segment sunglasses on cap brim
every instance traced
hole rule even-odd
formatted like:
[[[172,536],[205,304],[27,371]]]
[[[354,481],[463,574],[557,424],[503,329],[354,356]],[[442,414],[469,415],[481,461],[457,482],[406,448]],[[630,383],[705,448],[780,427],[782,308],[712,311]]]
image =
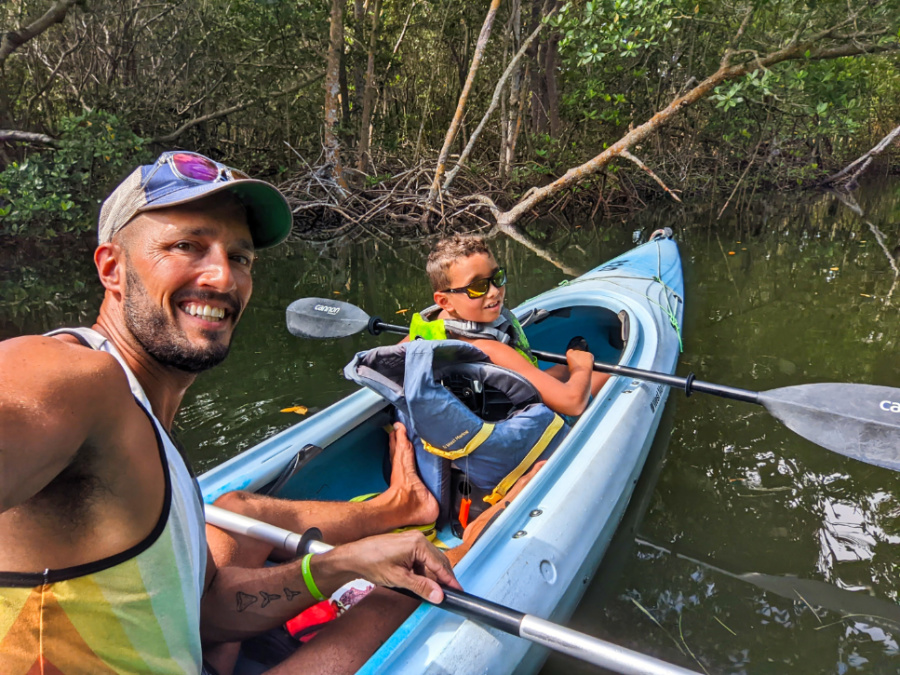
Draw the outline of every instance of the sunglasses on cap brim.
[[[161,166],[168,164],[174,174],[180,179],[200,183],[208,183],[231,180],[246,180],[251,178],[248,174],[219,163],[209,158],[197,153],[186,151],[173,151],[162,154],[157,161],[156,165],[143,181],[141,186],[145,187]]]
[[[507,281],[507,277],[505,269],[500,267],[493,272],[490,277],[475,280],[464,287],[443,290],[444,293],[465,293],[471,299],[476,299],[484,296],[489,290],[491,283],[499,289],[506,285]]]

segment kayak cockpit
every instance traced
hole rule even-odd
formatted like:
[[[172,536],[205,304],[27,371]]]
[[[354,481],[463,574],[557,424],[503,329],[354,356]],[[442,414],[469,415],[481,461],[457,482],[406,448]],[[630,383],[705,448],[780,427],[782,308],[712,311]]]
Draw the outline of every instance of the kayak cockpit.
[[[300,464],[286,481],[283,477],[281,484],[273,496],[291,499],[314,500],[349,500],[359,496],[383,491],[387,487],[390,473],[387,429],[393,421],[393,408],[385,402],[383,407],[329,444],[324,451],[317,447],[305,447],[299,451]],[[570,338],[578,334],[585,338],[597,360],[614,363],[619,361],[628,342],[630,321],[625,310],[617,312],[601,306],[585,306],[579,305],[541,312],[525,324],[526,335],[534,348],[563,353]],[[465,402],[466,389],[473,390],[462,368],[459,373],[446,379],[455,381],[448,388]],[[503,410],[503,401],[486,400],[485,392],[472,392],[475,406]],[[439,528],[438,539],[450,547],[460,542],[449,527]],[[550,366],[541,362],[540,367]]]

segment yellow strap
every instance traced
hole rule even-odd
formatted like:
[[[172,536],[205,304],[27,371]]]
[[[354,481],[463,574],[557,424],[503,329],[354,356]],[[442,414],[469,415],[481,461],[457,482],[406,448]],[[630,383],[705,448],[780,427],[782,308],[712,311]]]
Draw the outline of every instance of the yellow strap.
[[[515,483],[534,463],[543,452],[558,432],[563,427],[564,421],[557,413],[553,420],[545,430],[538,442],[514,470],[500,481],[491,494],[482,498],[486,502],[493,505],[503,498]]]
[[[423,439],[423,447],[430,453],[446,459],[453,460],[469,455],[485,442],[494,430],[494,424],[487,423],[483,423],[482,427],[468,443],[462,449],[454,451],[447,451],[432,445]]]

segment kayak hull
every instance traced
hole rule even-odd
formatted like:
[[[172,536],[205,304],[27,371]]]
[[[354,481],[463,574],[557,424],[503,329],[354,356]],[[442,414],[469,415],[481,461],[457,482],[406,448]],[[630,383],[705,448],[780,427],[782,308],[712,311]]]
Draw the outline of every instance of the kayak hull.
[[[623,377],[611,377],[548,462],[456,566],[456,575],[467,592],[523,612],[558,622],[569,618],[594,574],[625,511],[659,425],[668,390],[665,386]],[[684,291],[681,265],[676,242],[663,237],[636,248],[562,286],[535,297],[514,310],[521,319],[534,309],[546,310],[546,317],[525,328],[533,349],[562,353],[572,335],[584,335],[598,360],[614,360],[628,367],[674,373],[680,349]],[[341,498],[327,491],[338,482],[350,496],[383,487],[380,452],[364,458],[354,454],[389,417],[383,399],[364,389],[206,473],[199,480],[207,502],[232,489],[257,490],[274,479],[305,443],[326,449],[312,451],[304,469],[279,495],[294,498]],[[428,605],[421,605],[364,666],[361,673],[519,673],[536,671],[546,657],[546,649]],[[623,323],[628,328],[624,344],[617,342],[615,333]],[[343,470],[352,459],[355,472]]]

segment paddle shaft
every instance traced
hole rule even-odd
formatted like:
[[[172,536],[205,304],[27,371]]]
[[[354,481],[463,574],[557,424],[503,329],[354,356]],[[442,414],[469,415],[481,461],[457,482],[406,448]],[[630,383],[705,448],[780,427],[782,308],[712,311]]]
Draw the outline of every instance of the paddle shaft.
[[[671,387],[683,389],[688,396],[694,392],[706,393],[734,400],[758,404],[760,403],[758,393],[753,391],[696,380],[692,374],[685,378],[658,372],[599,362],[595,361],[593,370],[663,384]],[[538,350],[532,350],[532,354],[541,361],[566,365],[567,361],[564,355]]]
[[[681,389],[689,396],[694,392],[700,392],[740,401],[759,404],[758,392],[696,380],[692,374],[685,378],[658,372],[638,369],[595,361],[593,368],[597,371],[654,382]],[[408,335],[410,328],[386,323],[373,316],[369,322],[368,331],[374,335],[386,332]],[[533,355],[540,360],[550,363],[567,364],[565,355],[539,350],[531,350]]]
[[[443,587],[444,600],[437,606],[538,644],[553,650],[624,675],[697,675],[695,672],[619,646],[458,590]],[[309,532],[302,535],[211,505],[205,505],[206,522],[222,529],[264,541],[292,555],[311,553],[317,554],[332,550],[331,546],[315,539]],[[404,589],[392,589],[421,601],[421,597]]]

